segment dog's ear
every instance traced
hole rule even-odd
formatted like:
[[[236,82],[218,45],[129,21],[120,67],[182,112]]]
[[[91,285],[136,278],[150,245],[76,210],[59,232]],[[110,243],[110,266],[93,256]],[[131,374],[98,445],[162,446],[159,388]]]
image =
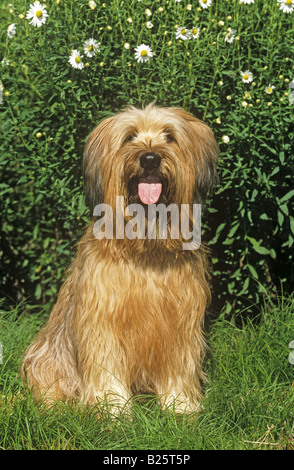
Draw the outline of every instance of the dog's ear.
[[[194,203],[200,203],[207,198],[213,188],[218,181],[218,177],[216,167],[218,155],[218,147],[212,131],[204,122],[196,118],[186,111],[178,108],[176,111],[181,118],[185,120],[185,129],[184,127],[185,140],[188,141],[188,147],[193,158],[195,170]]]
[[[103,203],[104,197],[104,187],[105,181],[104,174],[104,170],[107,159],[107,155],[111,152],[111,128],[113,123],[114,117],[110,117],[102,121],[92,132],[87,139],[84,151],[83,160],[83,172],[85,185],[86,203],[92,211],[97,204]]]

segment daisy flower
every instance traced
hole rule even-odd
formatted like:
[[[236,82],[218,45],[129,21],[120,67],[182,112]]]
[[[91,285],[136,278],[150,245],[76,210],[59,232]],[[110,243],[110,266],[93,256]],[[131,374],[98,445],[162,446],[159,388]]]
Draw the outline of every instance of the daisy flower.
[[[82,70],[84,68],[84,64],[82,60],[83,56],[77,51],[79,50],[73,50],[69,58],[69,61],[68,61],[72,66],[74,68]]]
[[[278,1],[280,4],[280,10],[281,10],[285,13],[292,13],[294,9],[294,0],[278,0]]]
[[[198,38],[199,34],[199,29],[197,27],[193,27],[191,31],[190,32],[192,36],[194,39]]]
[[[96,8],[96,4],[95,1],[91,0],[89,1],[89,5],[90,9],[94,10]]]
[[[187,40],[188,39],[191,37],[191,32],[187,29],[184,27],[178,27],[176,30],[176,38],[179,39]]]
[[[222,137],[222,141],[225,143],[229,143],[230,141],[230,140],[229,136],[225,135],[223,136]]]
[[[249,71],[248,70],[244,72],[241,72],[241,76],[244,83],[248,83],[252,82],[253,78],[253,74]]]
[[[99,53],[100,51],[100,43],[95,40],[91,38],[91,39],[88,40],[84,42],[84,52],[87,57],[94,57],[98,51]]]
[[[152,29],[154,25],[153,24],[151,21],[147,21],[146,23],[146,27],[149,29]]]
[[[153,55],[152,49],[149,46],[142,43],[141,45],[136,47],[135,50],[135,58],[136,58],[138,62],[148,62],[149,60]]]
[[[236,30],[230,29],[230,30],[225,37],[225,41],[229,43],[232,43],[235,38]]]
[[[27,13],[26,17],[27,19],[31,19],[30,24],[33,24],[33,26],[41,27],[46,21],[46,20],[48,16],[47,12],[44,6],[42,6],[38,0],[34,4],[30,4],[30,8]]]
[[[16,28],[15,24],[12,24],[8,26],[7,31],[8,38],[11,39],[16,33]]]
[[[241,5],[242,3],[247,4],[253,4],[254,2],[254,0],[240,0]]]
[[[4,57],[1,62],[1,64],[4,68],[4,66],[9,66],[10,62],[9,60]]]
[[[201,7],[205,9],[209,7],[210,5],[211,7],[212,0],[199,0],[199,3]]]
[[[271,85],[269,85],[269,86],[265,88],[265,92],[268,94],[272,94],[272,93],[275,88],[275,86]]]

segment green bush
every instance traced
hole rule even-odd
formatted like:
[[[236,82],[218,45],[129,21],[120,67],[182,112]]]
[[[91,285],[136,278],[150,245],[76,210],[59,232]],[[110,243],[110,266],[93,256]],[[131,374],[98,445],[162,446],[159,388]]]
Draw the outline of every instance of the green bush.
[[[293,14],[283,12],[275,0],[264,1],[256,0],[252,5],[235,1],[214,0],[208,8],[200,8],[198,0],[190,4],[185,1],[126,1],[110,0],[104,4],[96,0],[94,9],[85,1],[48,0],[46,22],[39,27],[35,26],[25,17],[30,7],[30,1],[15,0],[11,6],[3,5],[0,10],[1,42],[1,121],[0,190],[1,212],[1,292],[14,298],[31,297],[44,303],[54,299],[63,274],[75,252],[75,245],[90,217],[84,202],[81,168],[82,151],[86,137],[99,120],[129,104],[141,106],[155,100],[158,105],[182,106],[204,120],[212,127],[220,147],[219,173],[220,181],[204,221],[205,239],[210,240],[213,255],[215,298],[227,303],[226,310],[240,309],[244,302],[255,303],[266,290],[280,287],[280,277],[285,290],[291,290],[293,283],[293,253],[294,219],[291,213],[293,198],[293,107],[289,99],[289,84],[293,77]],[[143,43],[151,47],[154,56],[140,64],[135,57],[135,48]],[[91,38],[100,43],[99,49],[93,57],[85,57],[84,42]],[[73,68],[69,61],[72,49],[82,53],[83,69]],[[186,40],[175,37],[176,27],[198,30]],[[240,73],[249,70],[253,75],[253,80],[245,84]],[[15,35],[8,37],[6,28],[15,23]],[[231,28],[232,42],[226,42],[227,29]],[[271,94],[264,91],[270,84],[274,87]]]

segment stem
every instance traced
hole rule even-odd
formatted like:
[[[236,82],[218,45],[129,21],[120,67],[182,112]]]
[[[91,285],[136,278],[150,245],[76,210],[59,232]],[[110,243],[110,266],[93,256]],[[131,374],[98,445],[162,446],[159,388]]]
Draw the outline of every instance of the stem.
[[[203,117],[203,119],[204,121],[207,114],[209,108],[210,100],[211,99],[214,86],[215,81],[218,71],[217,69],[214,74],[210,90],[206,106],[205,111]]]

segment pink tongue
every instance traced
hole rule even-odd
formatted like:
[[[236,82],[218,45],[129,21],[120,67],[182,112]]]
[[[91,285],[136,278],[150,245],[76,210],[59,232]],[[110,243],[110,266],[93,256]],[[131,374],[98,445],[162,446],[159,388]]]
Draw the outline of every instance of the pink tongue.
[[[160,196],[162,189],[162,184],[160,183],[139,183],[138,186],[138,193],[141,201],[145,204],[153,204],[157,202]]]

